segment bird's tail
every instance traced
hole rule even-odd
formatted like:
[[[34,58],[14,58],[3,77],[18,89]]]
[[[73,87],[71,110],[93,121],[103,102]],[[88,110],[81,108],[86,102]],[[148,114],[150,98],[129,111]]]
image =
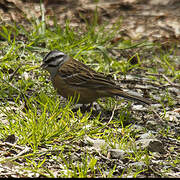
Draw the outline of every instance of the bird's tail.
[[[143,104],[151,105],[153,102],[143,97],[136,95],[128,93],[119,89],[112,89],[111,92],[114,96],[115,95],[125,98],[125,99],[137,101]]]

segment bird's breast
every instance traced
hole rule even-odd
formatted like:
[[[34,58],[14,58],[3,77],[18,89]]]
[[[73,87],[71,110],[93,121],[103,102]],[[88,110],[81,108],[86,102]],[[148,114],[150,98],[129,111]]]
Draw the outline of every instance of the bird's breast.
[[[73,97],[75,96],[79,98],[79,103],[86,104],[90,103],[94,101],[99,97],[98,93],[90,88],[77,86],[73,86],[69,84],[68,83],[65,79],[58,75],[56,75],[53,81],[52,80],[53,84],[54,87],[60,95],[66,98],[73,96]]]

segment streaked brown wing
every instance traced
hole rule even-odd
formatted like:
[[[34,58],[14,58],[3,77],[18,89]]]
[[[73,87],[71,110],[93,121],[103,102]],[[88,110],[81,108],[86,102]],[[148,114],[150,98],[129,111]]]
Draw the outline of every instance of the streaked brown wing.
[[[89,67],[82,63],[76,60],[73,59],[69,60],[62,65],[59,70],[59,74],[66,82],[67,83],[72,86],[78,86],[92,88],[108,88],[108,85],[110,89],[111,88],[116,85],[115,84],[114,82],[108,79],[103,75],[99,73],[96,72]]]

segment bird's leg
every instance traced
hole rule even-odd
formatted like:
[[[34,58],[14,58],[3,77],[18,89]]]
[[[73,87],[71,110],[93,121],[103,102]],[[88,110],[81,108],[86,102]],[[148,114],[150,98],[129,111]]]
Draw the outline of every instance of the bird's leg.
[[[80,108],[82,112],[85,112],[86,110],[86,105],[84,104],[82,104],[81,108]]]
[[[81,112],[83,112],[84,113],[88,111],[89,112],[90,112],[92,107],[93,107],[93,103],[89,104],[91,105],[81,104],[76,104],[74,108],[73,107],[73,111],[77,111],[80,107]]]
[[[91,103],[91,104],[87,106],[86,106],[84,103],[81,107],[82,112],[91,111],[92,106],[93,108],[93,103]]]
[[[88,106],[89,111],[92,107],[93,109],[93,102],[89,104],[91,105]]]

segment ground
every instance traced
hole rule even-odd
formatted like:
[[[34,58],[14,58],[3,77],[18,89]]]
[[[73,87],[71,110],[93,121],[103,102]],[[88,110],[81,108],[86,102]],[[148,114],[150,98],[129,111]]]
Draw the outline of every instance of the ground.
[[[0,177],[128,177],[180,177],[180,68],[180,15],[180,4],[178,0],[149,0],[148,3],[142,0],[76,0],[47,0],[42,3],[38,1],[5,0],[0,3],[0,49],[1,53],[0,60],[0,101],[0,150],[1,154],[0,163]],[[84,110],[78,105],[74,105],[73,100],[64,99],[57,94],[53,87],[48,73],[40,68],[44,55],[52,49],[61,50],[112,79],[125,90],[138,93],[154,102],[149,106],[142,105],[136,102],[130,102],[119,97],[99,99],[90,110]]]

